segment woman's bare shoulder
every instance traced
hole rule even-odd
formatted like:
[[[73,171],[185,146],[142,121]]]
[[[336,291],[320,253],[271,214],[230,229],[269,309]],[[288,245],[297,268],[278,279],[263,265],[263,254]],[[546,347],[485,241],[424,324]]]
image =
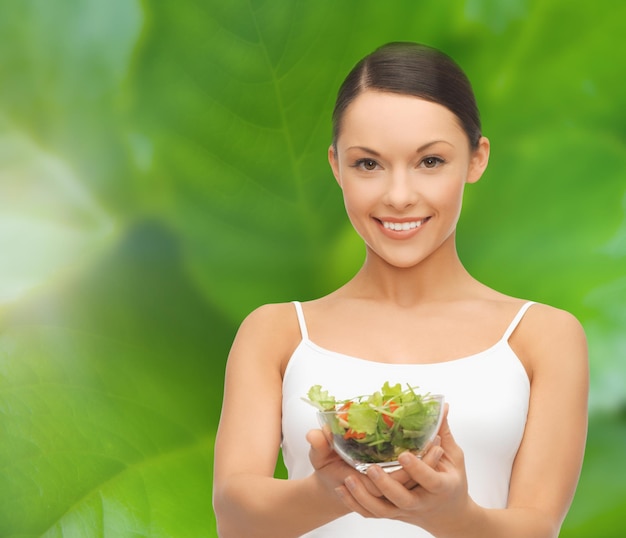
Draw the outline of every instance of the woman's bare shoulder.
[[[499,310],[506,311],[519,311],[526,303],[530,306],[525,313],[521,322],[522,330],[517,332],[533,339],[543,339],[542,335],[552,335],[556,337],[584,337],[584,331],[582,325],[576,317],[570,312],[547,304],[526,299],[502,294],[494,290],[490,290],[492,292],[489,302]]]
[[[261,356],[274,357],[280,360],[281,364],[286,362],[301,339],[301,335],[294,303],[270,303],[258,307],[249,313],[242,322],[237,333],[233,347],[233,351],[239,354],[246,354],[250,356]]]
[[[534,303],[525,316],[528,318],[527,323],[533,330],[532,332],[539,337],[547,338],[551,336],[554,338],[584,338],[584,329],[577,317],[568,311],[542,303]]]
[[[566,310],[540,303],[535,303],[526,312],[520,324],[519,330],[514,333],[510,343],[523,362],[527,363],[531,371],[536,373],[540,369],[562,368],[566,367],[570,369],[580,367],[581,371],[586,369],[587,359],[587,343],[584,328],[576,316]]]
[[[276,324],[295,324],[297,327],[297,320],[295,307],[293,303],[268,303],[260,306],[251,311],[243,320],[242,326],[264,326]]]

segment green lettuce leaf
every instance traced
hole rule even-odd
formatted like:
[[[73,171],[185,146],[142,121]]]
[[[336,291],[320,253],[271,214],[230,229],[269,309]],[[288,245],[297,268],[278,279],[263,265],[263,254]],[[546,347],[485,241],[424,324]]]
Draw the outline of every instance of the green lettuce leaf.
[[[329,395],[328,391],[322,390],[322,385],[313,385],[307,393],[308,401],[321,410],[333,410],[336,404],[336,400],[334,396]]]

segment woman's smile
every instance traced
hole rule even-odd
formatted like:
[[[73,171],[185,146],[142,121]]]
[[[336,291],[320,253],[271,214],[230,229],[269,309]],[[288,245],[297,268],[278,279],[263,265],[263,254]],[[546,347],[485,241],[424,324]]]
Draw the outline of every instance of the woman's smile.
[[[425,218],[394,219],[392,218],[374,218],[374,220],[378,222],[384,234],[393,239],[407,239],[412,237],[430,220],[430,216]]]

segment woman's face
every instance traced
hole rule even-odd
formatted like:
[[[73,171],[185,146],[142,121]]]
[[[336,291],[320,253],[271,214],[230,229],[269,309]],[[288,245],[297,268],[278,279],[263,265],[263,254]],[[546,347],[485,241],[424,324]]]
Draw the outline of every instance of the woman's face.
[[[360,94],[347,108],[342,119],[336,147],[329,148],[329,160],[335,176],[343,192],[345,207],[353,226],[366,243],[369,256],[375,255],[396,267],[412,267],[427,258],[445,244],[454,249],[454,233],[460,214],[464,186],[479,179],[487,164],[489,153],[489,141],[482,137],[477,150],[471,150],[468,139],[456,116],[444,106],[412,96],[369,90]]]

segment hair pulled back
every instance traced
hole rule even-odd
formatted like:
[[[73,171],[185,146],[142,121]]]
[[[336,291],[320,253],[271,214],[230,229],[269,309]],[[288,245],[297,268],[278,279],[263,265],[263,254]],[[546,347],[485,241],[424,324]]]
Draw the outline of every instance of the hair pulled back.
[[[361,93],[368,89],[414,96],[442,105],[456,115],[469,139],[470,145],[473,149],[477,148],[481,133],[480,117],[472,87],[466,75],[454,60],[444,53],[434,48],[421,44],[406,42],[394,42],[382,46],[358,62],[345,79],[339,90],[332,117],[333,129],[333,146],[337,144],[343,116],[350,103]]]

